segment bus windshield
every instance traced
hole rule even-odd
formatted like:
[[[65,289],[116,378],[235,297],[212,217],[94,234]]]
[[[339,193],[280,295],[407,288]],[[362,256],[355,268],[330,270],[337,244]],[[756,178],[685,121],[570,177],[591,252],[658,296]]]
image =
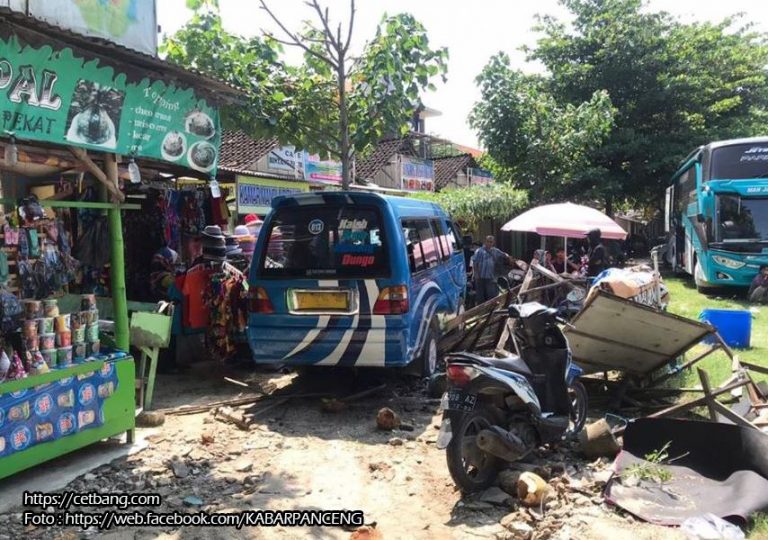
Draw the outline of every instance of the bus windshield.
[[[324,206],[287,207],[279,209],[273,217],[269,230],[261,234],[267,234],[266,247],[260,258],[259,274],[263,277],[331,279],[340,278],[373,278],[390,276],[389,259],[383,232],[380,212],[377,208],[361,206]]]
[[[744,144],[721,147],[712,150],[710,180],[723,179],[739,179],[768,178],[768,142],[763,143]]]
[[[737,195],[718,195],[718,223],[716,241],[724,243],[744,243],[768,241],[768,198],[743,198]]]

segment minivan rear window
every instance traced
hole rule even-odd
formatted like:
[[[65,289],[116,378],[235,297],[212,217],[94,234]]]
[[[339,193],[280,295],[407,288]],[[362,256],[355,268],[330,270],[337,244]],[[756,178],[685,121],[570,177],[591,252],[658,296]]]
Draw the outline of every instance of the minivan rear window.
[[[382,225],[381,214],[378,208],[354,205],[342,206],[319,205],[300,207],[286,207],[277,210],[267,231],[266,248],[261,256],[259,274],[264,277],[297,278],[369,278],[388,277],[390,273],[388,252]]]

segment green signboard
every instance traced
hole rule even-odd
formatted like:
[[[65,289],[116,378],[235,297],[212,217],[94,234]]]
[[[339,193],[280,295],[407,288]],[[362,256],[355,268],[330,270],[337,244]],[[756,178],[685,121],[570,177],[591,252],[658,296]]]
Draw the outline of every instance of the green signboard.
[[[0,36],[0,136],[7,137],[13,135],[19,140],[42,141],[125,155],[156,159],[188,167],[214,176],[218,165],[221,134],[218,111],[196,95],[192,89],[177,87],[159,80],[134,80],[97,60],[78,57],[69,47],[57,50],[47,46],[36,48],[22,44],[16,36]]]

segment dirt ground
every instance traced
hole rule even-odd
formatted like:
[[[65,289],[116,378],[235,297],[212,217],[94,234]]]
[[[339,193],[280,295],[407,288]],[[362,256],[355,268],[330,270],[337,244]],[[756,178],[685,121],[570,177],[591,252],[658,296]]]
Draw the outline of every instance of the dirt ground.
[[[249,431],[216,419],[212,414],[170,415],[145,450],[75,479],[66,489],[160,493],[164,503],[154,511],[182,511],[233,512],[258,509],[357,509],[364,511],[366,524],[376,528],[367,538],[524,538],[639,540],[682,538],[678,531],[642,524],[603,504],[597,476],[605,477],[607,462],[590,464],[577,458],[569,447],[543,451],[521,467],[536,470],[553,478],[566,475],[581,491],[567,493],[538,510],[520,509],[515,499],[489,502],[481,497],[463,499],[451,481],[443,452],[435,447],[440,421],[437,401],[428,399],[421,382],[383,372],[357,377],[348,372],[330,371],[300,375],[276,373],[236,374],[231,377],[248,381],[249,389],[223,380],[218,366],[200,366],[185,375],[159,376],[156,408],[168,408],[253,394],[253,387],[278,387],[268,399],[240,408],[255,416]],[[211,538],[350,538],[354,531],[337,528],[256,528],[239,531],[233,528],[124,529],[104,532],[94,530],[22,528],[19,513],[0,515],[0,540],[22,538],[206,539]],[[282,403],[277,396],[326,393],[342,397],[385,382],[386,389],[350,403],[341,412],[324,412],[320,397],[294,398]],[[398,413],[409,430],[381,431],[375,427],[376,412],[385,405]]]

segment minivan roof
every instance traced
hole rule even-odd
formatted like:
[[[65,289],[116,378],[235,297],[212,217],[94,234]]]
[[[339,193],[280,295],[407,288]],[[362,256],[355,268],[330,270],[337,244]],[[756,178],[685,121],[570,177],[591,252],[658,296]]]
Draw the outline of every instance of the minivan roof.
[[[276,196],[272,201],[273,210],[284,207],[332,204],[365,204],[382,207],[389,206],[397,217],[448,216],[446,212],[437,204],[427,201],[405,197],[387,196],[374,193],[343,191],[324,191],[322,192],[304,193]]]

